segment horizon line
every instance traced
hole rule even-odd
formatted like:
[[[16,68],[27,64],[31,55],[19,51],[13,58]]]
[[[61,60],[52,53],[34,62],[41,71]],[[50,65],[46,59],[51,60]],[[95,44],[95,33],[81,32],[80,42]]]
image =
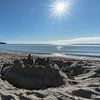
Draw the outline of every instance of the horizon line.
[[[14,41],[15,42],[11,41],[5,42],[8,44],[45,44],[58,45],[69,45],[73,44],[71,45],[78,44],[100,44],[100,37],[80,37],[78,38],[68,39],[64,40],[66,39],[62,40],[48,41],[19,41],[17,40],[16,42]]]

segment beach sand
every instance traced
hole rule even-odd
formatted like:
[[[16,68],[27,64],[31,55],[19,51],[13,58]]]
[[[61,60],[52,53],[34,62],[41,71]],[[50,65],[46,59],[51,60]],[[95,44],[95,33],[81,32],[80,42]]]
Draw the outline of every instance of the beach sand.
[[[31,74],[30,73],[30,69],[29,72],[25,77],[24,75],[25,82],[22,81],[24,86],[19,82],[19,87],[16,85],[13,84],[16,83],[12,80],[10,79],[14,79],[14,76],[10,76],[12,75],[16,75],[16,77],[20,80],[15,79],[16,81],[16,82],[21,80],[23,78],[22,74],[18,75],[19,72],[18,71],[21,68],[17,69],[17,72],[14,70],[13,70],[11,66],[14,68],[16,67],[14,61],[16,61],[16,58],[20,63],[20,60],[24,62],[22,59],[25,58],[26,60],[24,61],[28,61],[27,54],[1,53],[0,54],[0,96],[0,100],[100,100],[100,58],[93,57],[77,56],[64,56],[55,55],[50,56],[34,55],[30,58],[35,60],[36,61],[31,63],[33,64],[29,64],[29,62],[26,62],[26,64],[28,63],[29,68],[31,68],[35,66],[37,68],[42,68],[38,70],[42,71],[43,70],[40,75],[42,75],[42,77],[45,77],[51,84],[48,88],[48,83],[45,82],[39,82],[43,84],[43,85],[39,86],[37,86],[37,90],[33,85],[34,88],[27,89],[28,87],[27,82],[25,85],[27,75]],[[58,79],[54,81],[58,81],[56,82],[51,83],[52,80],[46,78],[50,77],[48,76],[58,78]],[[25,68],[26,65],[24,64],[22,71],[27,71]],[[33,71],[36,75],[38,71],[35,70],[37,69],[32,68],[36,71]],[[45,88],[44,88],[44,84],[46,83],[47,87]],[[50,69],[46,68],[48,63],[49,68]],[[48,73],[42,73],[45,72],[45,68]],[[57,88],[55,85],[57,84]],[[32,86],[28,85],[31,87],[33,87]],[[39,66],[43,65],[42,66],[42,67]],[[5,63],[5,68],[4,66]],[[54,67],[56,68],[52,68],[53,67]],[[51,73],[52,75],[50,76]],[[57,83],[58,82],[59,82],[61,83]],[[51,65],[52,63],[52,67]]]

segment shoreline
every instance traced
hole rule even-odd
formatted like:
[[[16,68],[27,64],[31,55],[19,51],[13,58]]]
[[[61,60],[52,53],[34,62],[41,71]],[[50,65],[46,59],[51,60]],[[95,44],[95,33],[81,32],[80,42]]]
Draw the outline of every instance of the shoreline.
[[[68,58],[75,59],[88,60],[96,60],[100,61],[100,56],[96,56],[86,55],[80,55],[72,54],[68,55],[70,54],[66,55],[68,54],[53,53],[54,54],[48,53],[30,53],[16,52],[0,52],[0,55],[4,54],[2,55],[7,55],[11,56],[9,55],[14,56],[25,57],[29,55],[30,54],[34,57],[44,57],[42,58],[46,57],[57,58],[66,58],[64,59]]]

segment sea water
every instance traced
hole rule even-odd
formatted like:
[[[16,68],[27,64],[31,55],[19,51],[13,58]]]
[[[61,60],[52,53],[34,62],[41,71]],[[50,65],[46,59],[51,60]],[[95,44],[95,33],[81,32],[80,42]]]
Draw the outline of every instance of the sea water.
[[[65,45],[63,46],[59,45],[55,45],[39,44],[1,44],[0,47],[0,52],[12,52],[17,53],[15,52],[20,53],[24,53],[39,54],[59,54],[74,55],[81,55],[96,56],[100,56],[100,45]]]

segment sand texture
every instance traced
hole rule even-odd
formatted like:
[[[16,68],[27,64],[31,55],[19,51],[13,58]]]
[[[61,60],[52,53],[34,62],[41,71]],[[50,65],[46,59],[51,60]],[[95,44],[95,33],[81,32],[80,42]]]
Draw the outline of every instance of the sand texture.
[[[69,56],[64,57],[58,56],[39,56],[33,55],[33,56],[25,54],[16,54],[0,53],[0,100],[100,100],[100,58],[93,57]]]

